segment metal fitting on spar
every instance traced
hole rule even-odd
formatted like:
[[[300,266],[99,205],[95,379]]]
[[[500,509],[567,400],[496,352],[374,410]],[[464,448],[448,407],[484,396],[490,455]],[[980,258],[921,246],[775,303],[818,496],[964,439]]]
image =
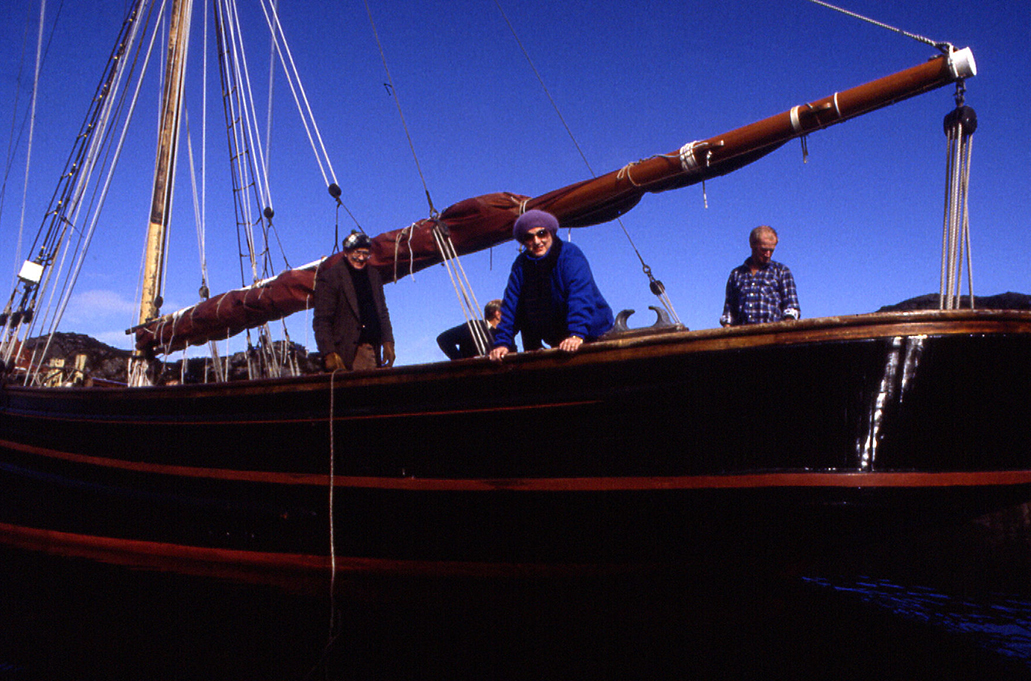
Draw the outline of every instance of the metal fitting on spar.
[[[683,146],[679,151],[679,155],[682,168],[686,171],[692,171],[702,166],[695,154],[695,150],[706,150],[724,146],[723,140],[715,143],[703,141],[693,141]],[[707,160],[704,165],[708,165]]]
[[[954,50],[950,51],[947,58],[950,71],[955,79],[960,79],[976,76],[977,70],[976,63],[971,50],[967,47],[959,50]]]

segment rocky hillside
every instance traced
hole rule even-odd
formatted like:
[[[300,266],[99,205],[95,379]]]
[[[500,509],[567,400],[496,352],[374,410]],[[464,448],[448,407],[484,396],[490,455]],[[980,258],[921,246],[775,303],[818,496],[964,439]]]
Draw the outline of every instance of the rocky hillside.
[[[130,351],[115,348],[82,334],[60,332],[53,335],[46,357],[64,364],[65,377],[78,384],[86,379],[109,382],[125,383],[127,379],[127,370]],[[184,374],[181,360],[174,362],[161,362],[157,368],[161,381],[180,381],[194,383],[215,381],[215,375],[210,358],[188,358]],[[278,356],[288,349],[292,352],[298,374],[318,373],[319,369],[318,355],[309,355],[303,347],[293,342],[287,349],[284,341],[277,341],[274,345]],[[258,363],[258,352],[252,349],[249,353],[238,352],[229,357],[229,380],[244,380],[248,378],[248,353],[253,364]],[[27,350],[32,351],[45,345],[47,337],[31,338],[26,344]],[[82,374],[72,370],[78,361],[82,362]]]
[[[1031,310],[1031,295],[1009,292],[988,296],[974,296],[975,309],[1002,309]],[[911,298],[902,302],[880,308],[878,312],[915,310],[938,309],[939,305],[939,294],[935,293]],[[969,296],[964,296],[961,302],[961,307],[969,308]]]

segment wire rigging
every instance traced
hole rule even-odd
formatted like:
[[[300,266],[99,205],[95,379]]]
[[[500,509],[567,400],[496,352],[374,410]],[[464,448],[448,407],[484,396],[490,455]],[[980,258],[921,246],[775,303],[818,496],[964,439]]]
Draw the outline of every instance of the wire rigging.
[[[436,243],[443,257],[446,268],[460,302],[467,325],[471,333],[479,355],[486,355],[490,349],[491,339],[487,337],[486,333],[482,326],[477,322],[480,317],[480,307],[467,277],[456,250],[442,221],[437,220],[433,230],[433,235]]]
[[[977,126],[976,114],[972,108],[964,105],[965,85],[961,78],[956,84],[955,109],[946,116],[943,127],[947,138],[945,205],[943,221],[939,300],[939,309],[956,309],[961,305],[960,290],[965,258],[970,307],[974,308],[973,280],[968,208],[969,177],[972,147],[972,136]],[[909,32],[820,0],[808,0],[813,3],[934,47],[949,57],[956,49],[950,42],[937,41]]]
[[[551,105],[592,177],[598,177],[561,112],[561,111],[546,85],[542,76],[518,36],[512,23],[501,6],[499,0],[495,0],[495,5],[505,21],[517,44],[538,80]],[[662,283],[654,277],[652,271],[634,242],[621,217],[617,217],[616,220],[641,264],[643,272],[649,280],[649,286],[652,293],[656,295],[675,323],[680,324],[681,322],[673,307],[672,301],[668,296]]]
[[[454,288],[479,354],[484,356],[489,350],[490,342],[481,326],[476,322],[479,318],[479,306],[471,284],[452,241],[446,225],[441,219],[435,207],[405,118],[373,16],[367,0],[365,5],[373,35],[377,44],[387,79],[387,88],[395,103],[412,155],[419,176],[422,183],[428,204],[430,218],[434,223],[432,234]],[[402,235],[406,232],[411,236],[411,230],[403,230]],[[395,281],[397,261],[395,252]],[[395,248],[400,244],[396,241]]]
[[[40,48],[42,44],[43,18],[45,14],[45,2],[41,4],[39,36],[37,44],[37,60],[33,79],[31,108],[25,112],[20,125],[17,125],[18,109],[25,55],[25,47],[31,26],[31,10],[26,15],[25,37],[16,80],[18,86],[15,91],[15,97],[12,107],[11,131],[8,143],[8,152],[0,194],[0,215],[2,215],[5,202],[7,183],[14,165],[15,155],[27,126],[34,128],[36,99],[40,74],[46,62],[62,12],[64,1],[60,1],[40,56]],[[21,258],[24,235],[24,208],[26,200],[23,192],[22,210],[14,256],[14,267],[16,273]],[[30,154],[26,155],[26,186]],[[12,289],[18,284],[16,275],[12,282]]]
[[[946,175],[946,191],[943,223],[941,271],[939,301],[939,309],[956,309],[960,307],[960,288],[962,279],[964,255],[966,260],[970,308],[974,308],[973,279],[969,226],[968,203],[969,178],[972,148],[972,136],[977,126],[976,114],[972,108],[964,104],[965,85],[960,80],[957,84],[956,108],[946,116],[943,125],[947,140]]]
[[[432,199],[415,148],[397,93],[387,62],[385,52],[380,39],[368,0],[365,0],[365,6],[370,23],[379,51],[388,82],[388,88],[397,108],[419,176],[423,186],[429,206],[430,216],[435,219],[438,214],[433,205]]]
[[[275,51],[279,56],[304,127],[316,156],[320,171],[327,186],[333,194],[333,186],[339,191],[335,174],[314,116],[281,24],[276,7],[266,5],[267,0],[261,0],[261,7],[271,32]]]
[[[40,6],[39,25],[37,39],[36,54],[31,101],[28,115],[29,129],[23,186],[22,201],[19,223],[16,256],[20,255],[24,229],[25,216],[34,136],[36,115],[36,108],[38,100],[39,78],[42,62],[42,48],[46,6],[46,0],[42,0]]]
[[[935,41],[931,39],[911,33],[846,9],[833,5],[822,0],[808,0],[813,3],[888,30],[928,45],[932,46],[946,54],[950,52],[954,49],[951,43],[940,41]]]
[[[33,270],[31,276],[21,277],[2,315],[3,333],[0,337],[0,350],[7,361],[20,346],[19,336],[27,340],[35,326],[51,323],[51,332],[60,320],[92,237],[92,230],[106,195],[107,185],[95,188],[88,204],[83,200],[96,172],[106,166],[108,185],[122,147],[121,143],[112,147],[110,132],[112,121],[124,107],[126,95],[121,88],[122,83],[129,80],[139,61],[140,49],[132,60],[126,58],[132,51],[141,30],[141,17],[147,7],[147,0],[140,0],[128,13],[92,100],[47,210],[24,269]],[[66,275],[62,273],[69,253],[76,250],[79,254],[77,265]],[[90,228],[85,231],[76,228],[81,213],[93,216]],[[41,294],[49,289],[51,295],[42,315],[36,314]],[[59,289],[63,291],[61,307],[54,314],[50,311]],[[62,287],[50,289],[51,282],[63,281]],[[69,238],[74,235],[77,241],[74,245]],[[31,371],[26,374],[26,382],[31,379]]]

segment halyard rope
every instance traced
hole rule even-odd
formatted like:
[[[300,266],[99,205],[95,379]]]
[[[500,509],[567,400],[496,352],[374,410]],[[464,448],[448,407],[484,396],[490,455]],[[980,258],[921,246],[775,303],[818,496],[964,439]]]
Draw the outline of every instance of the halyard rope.
[[[334,427],[335,405],[335,376],[339,368],[333,371],[330,376],[329,427],[330,454],[329,465],[329,485],[328,500],[329,514],[330,566],[331,570],[330,579],[330,589],[331,613],[330,628],[331,634],[335,623],[336,612],[335,607],[335,582],[336,570],[334,513],[335,446]]]

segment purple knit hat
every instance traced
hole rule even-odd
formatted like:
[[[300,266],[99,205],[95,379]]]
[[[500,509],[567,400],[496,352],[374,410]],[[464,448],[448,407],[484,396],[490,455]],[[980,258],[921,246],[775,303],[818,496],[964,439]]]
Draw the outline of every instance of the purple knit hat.
[[[544,228],[554,236],[557,232],[559,228],[558,220],[551,214],[541,210],[532,209],[527,211],[518,217],[514,224],[513,231],[513,236],[518,242],[522,242],[525,238],[526,234],[539,228]]]

